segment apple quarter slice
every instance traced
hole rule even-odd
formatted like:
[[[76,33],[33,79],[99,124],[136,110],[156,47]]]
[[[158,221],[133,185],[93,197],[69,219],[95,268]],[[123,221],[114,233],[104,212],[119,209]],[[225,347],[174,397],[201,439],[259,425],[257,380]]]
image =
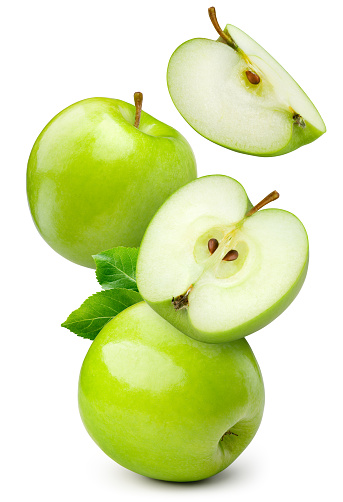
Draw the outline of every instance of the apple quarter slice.
[[[236,181],[226,176],[214,175],[200,178],[181,188],[168,199],[153,218],[142,241],[137,264],[137,282],[140,293],[148,304],[158,313],[182,332],[198,340],[210,343],[225,342],[241,338],[264,327],[284,311],[297,295],[305,279],[308,262],[308,238],[302,223],[292,214],[286,211],[270,208],[259,211],[251,210],[252,206],[243,187]],[[209,249],[209,242],[212,238],[218,244],[212,255]],[[233,261],[226,261],[229,252]]]
[[[224,31],[220,29],[213,10],[209,9],[211,19],[220,36],[217,41],[200,38],[190,40],[178,47],[171,57],[168,67],[167,79],[170,95],[177,109],[189,124],[204,137],[218,144],[239,152],[262,156],[273,156],[287,153],[315,140],[326,131],[325,125],[316,108],[301,88],[276,60],[257,43],[241,30],[231,25],[227,25]]]

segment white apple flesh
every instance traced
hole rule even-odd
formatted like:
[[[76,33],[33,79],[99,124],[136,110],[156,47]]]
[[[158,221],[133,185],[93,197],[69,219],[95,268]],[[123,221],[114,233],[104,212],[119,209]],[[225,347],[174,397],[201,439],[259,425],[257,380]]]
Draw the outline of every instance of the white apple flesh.
[[[188,123],[198,132],[209,140],[236,151],[259,156],[271,156],[285,154],[315,140],[326,131],[324,123],[316,108],[304,92],[288,73],[258,44],[241,30],[231,25],[227,25],[224,31],[218,30],[223,35],[216,41],[199,38],[186,42],[176,49],[169,62],[167,77],[169,92],[176,107]]]
[[[308,262],[308,238],[302,223],[292,214],[283,210],[267,208],[248,216],[252,206],[243,187],[236,181],[226,176],[214,175],[197,179],[180,189],[168,199],[153,218],[142,241],[137,264],[137,283],[141,294],[153,309],[182,332],[198,340],[212,343],[225,342],[238,339],[262,328],[285,310],[298,293],[305,279]],[[210,239],[217,239],[218,247],[212,254],[209,250]],[[222,260],[228,253],[236,251],[233,261]]]

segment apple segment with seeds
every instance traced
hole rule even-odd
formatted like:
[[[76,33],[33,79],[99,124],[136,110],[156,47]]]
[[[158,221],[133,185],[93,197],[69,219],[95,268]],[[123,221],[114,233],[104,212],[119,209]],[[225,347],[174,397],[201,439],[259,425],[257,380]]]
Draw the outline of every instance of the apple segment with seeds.
[[[241,30],[231,25],[227,25],[224,31],[219,26],[213,6],[209,11],[212,23],[220,36],[217,41],[200,38],[190,40],[178,47],[171,57],[168,67],[167,78],[170,95],[177,109],[189,124],[201,135],[218,144],[236,151],[253,155],[270,156],[285,154],[313,141],[326,131],[325,125],[316,108],[304,92],[288,73],[258,44]]]
[[[253,208],[243,187],[234,179],[219,174],[200,178],[181,188],[168,199],[153,218],[143,238],[137,262],[137,283],[140,293],[153,309],[182,332],[198,340],[210,343],[225,342],[241,338],[264,327],[284,311],[297,295],[305,279],[308,262],[308,238],[302,223],[292,214],[283,210],[270,208],[259,210],[265,205],[278,197],[277,192],[273,192]]]

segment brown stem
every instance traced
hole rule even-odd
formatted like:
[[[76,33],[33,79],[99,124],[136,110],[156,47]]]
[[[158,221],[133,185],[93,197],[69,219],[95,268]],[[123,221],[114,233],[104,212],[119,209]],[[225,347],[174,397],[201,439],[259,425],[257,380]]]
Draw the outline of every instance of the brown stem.
[[[229,34],[225,33],[221,28],[217,20],[215,7],[210,7],[208,10],[209,16],[211,21],[213,25],[220,37],[224,39],[230,47],[235,50],[239,49],[237,45]]]
[[[279,193],[275,190],[268,195],[250,210],[246,215],[246,217],[248,217],[254,214],[260,209],[271,202],[279,198]]]
[[[139,126],[141,115],[143,98],[143,94],[140,92],[135,92],[134,95],[134,101],[136,109],[135,121],[134,126],[137,128],[139,128]]]

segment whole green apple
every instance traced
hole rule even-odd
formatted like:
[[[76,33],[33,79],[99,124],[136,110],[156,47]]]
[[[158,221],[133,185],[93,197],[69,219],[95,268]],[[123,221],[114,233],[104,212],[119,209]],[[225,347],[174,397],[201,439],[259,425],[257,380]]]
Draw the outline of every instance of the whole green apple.
[[[140,110],[141,102],[136,103],[136,107],[123,101],[105,98],[92,98],[75,103],[55,116],[43,130],[35,142],[28,162],[27,177],[27,191],[29,204],[33,219],[41,235],[54,250],[73,262],[89,267],[95,267],[91,255],[116,246],[138,247],[145,230],[153,215],[169,195],[188,182],[196,178],[196,162],[190,146],[182,135],[172,128]]]
[[[79,408],[84,425],[93,439],[106,454],[123,466],[142,475],[157,479],[182,482],[200,480],[220,472],[233,462],[251,441],[261,422],[264,404],[264,388],[259,366],[246,340],[242,339],[231,343],[216,345],[199,342],[184,335],[159,316],[146,303],[141,302],[125,310],[104,327],[91,346],[82,365],[79,383]]]

